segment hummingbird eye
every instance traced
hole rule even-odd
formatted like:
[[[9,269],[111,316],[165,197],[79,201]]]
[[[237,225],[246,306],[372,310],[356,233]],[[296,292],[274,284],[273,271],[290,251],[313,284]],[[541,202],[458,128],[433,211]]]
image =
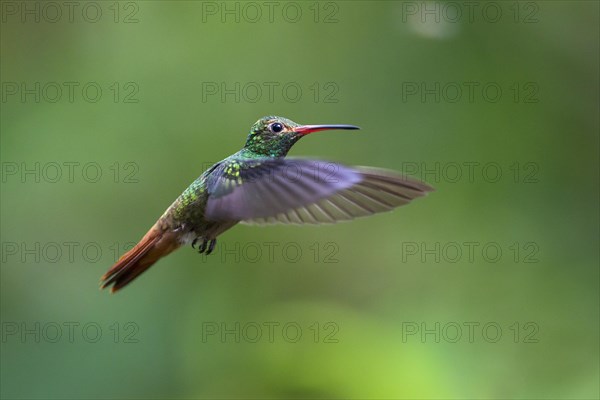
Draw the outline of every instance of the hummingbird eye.
[[[276,122],[269,125],[269,130],[274,133],[279,133],[283,131],[284,130],[284,126],[280,123]]]

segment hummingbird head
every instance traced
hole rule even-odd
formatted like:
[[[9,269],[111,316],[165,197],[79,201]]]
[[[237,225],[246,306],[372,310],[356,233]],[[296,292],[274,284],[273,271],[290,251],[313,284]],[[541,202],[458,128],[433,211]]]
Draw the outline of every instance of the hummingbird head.
[[[275,116],[268,116],[260,119],[252,126],[245,145],[245,149],[249,150],[256,154],[269,157],[284,157],[298,140],[304,136],[317,131],[338,129],[347,130],[356,130],[361,128],[351,125],[301,125],[286,118]]]

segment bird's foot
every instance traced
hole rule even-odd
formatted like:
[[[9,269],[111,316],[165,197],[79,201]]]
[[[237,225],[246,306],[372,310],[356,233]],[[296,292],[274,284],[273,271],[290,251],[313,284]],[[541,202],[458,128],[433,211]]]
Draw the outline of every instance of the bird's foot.
[[[207,239],[199,237],[192,242],[192,248],[196,249],[195,248],[196,243],[197,244],[199,240],[202,240],[201,244],[199,245],[198,250],[199,254],[206,253],[208,255],[212,253],[215,247],[216,243],[216,239]]]
[[[208,255],[212,253],[216,245],[217,240],[215,239],[211,239],[210,242],[208,249],[206,253]]]

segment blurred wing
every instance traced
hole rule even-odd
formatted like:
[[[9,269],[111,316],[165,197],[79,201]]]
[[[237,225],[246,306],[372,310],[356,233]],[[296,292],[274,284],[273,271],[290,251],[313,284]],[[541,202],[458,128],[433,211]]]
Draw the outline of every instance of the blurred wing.
[[[386,211],[405,204],[433,189],[425,184],[390,171],[363,167],[349,167],[334,163],[321,161],[296,159],[259,159],[245,162],[237,168],[228,162],[212,173],[207,186],[210,196],[207,204],[206,217],[215,220],[238,220],[246,223],[261,224],[283,223],[306,224],[333,223]]]
[[[400,206],[407,204],[412,200],[425,195],[434,189],[426,184],[391,171],[367,167],[353,167],[354,171],[358,173],[361,179],[360,181],[331,195],[309,204],[286,211],[270,217],[256,218],[244,221],[241,223],[263,225],[280,223],[289,224],[314,224],[333,223],[350,220],[361,217],[388,211]]]
[[[361,180],[360,174],[351,168],[329,162],[298,159],[273,159],[265,158],[239,161],[234,159],[224,162],[207,177],[207,188],[209,195],[205,215],[208,220],[247,220],[257,218],[268,218],[315,202],[350,187]]]

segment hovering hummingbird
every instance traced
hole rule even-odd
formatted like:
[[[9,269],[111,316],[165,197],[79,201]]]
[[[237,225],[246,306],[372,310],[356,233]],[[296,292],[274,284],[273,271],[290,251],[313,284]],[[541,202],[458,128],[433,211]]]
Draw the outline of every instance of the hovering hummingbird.
[[[351,167],[319,160],[284,158],[297,141],[310,133],[326,130],[355,130],[360,128],[352,125],[301,125],[283,117],[269,116],[260,119],[252,126],[243,149],[210,167],[182,193],[134,247],[122,256],[101,278],[101,289],[112,284],[111,292],[115,292],[127,285],[157,261],[185,244],[198,245],[198,252],[209,254],[214,250],[217,236],[240,222],[263,225],[276,223],[291,224],[310,224],[333,223],[390,210],[434,190],[425,183],[405,177],[396,172],[369,167]]]

